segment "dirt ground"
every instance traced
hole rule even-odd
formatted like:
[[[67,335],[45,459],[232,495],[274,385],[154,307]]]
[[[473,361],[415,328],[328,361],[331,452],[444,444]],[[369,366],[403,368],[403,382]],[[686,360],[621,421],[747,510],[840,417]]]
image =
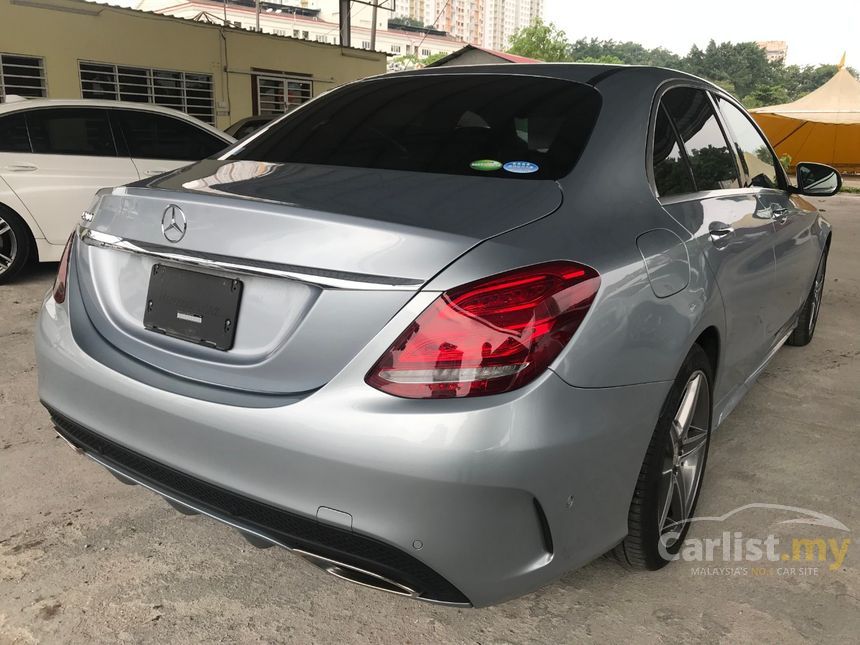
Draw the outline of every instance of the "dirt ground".
[[[37,398],[32,331],[42,296],[52,282],[55,264],[33,269],[14,285],[0,286],[0,643],[61,642],[220,642],[377,643],[746,642],[753,643],[858,642],[860,627],[859,545],[849,544],[845,560],[767,562],[723,560],[677,562],[656,573],[632,573],[603,558],[523,598],[488,609],[452,609],[415,602],[337,581],[280,549],[256,550],[230,529],[200,516],[185,518],[144,488],[123,486],[96,464],[73,453],[55,434]],[[750,503],[779,504],[822,513],[845,526],[783,522],[811,517],[802,511],[748,508],[720,521],[695,523],[690,538],[718,537],[725,531],[763,538],[772,533],[786,546],[793,537],[830,540],[842,545],[860,530],[860,455],[857,450],[860,419],[860,197],[847,196],[818,201],[835,228],[822,314],[814,341],[808,348],[783,348],[744,401],[715,434],[698,515],[720,516]]]

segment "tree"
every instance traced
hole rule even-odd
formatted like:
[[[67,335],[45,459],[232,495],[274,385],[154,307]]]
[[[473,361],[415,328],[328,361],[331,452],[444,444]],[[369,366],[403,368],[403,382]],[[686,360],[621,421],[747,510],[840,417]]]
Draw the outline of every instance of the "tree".
[[[647,49],[639,43],[631,42],[621,42],[610,40],[602,41],[594,38],[588,39],[583,38],[576,41],[570,45],[571,59],[578,62],[584,62],[608,60],[616,60],[624,64],[645,65],[652,65],[678,68],[680,59],[676,54],[662,48]]]
[[[419,28],[423,28],[424,24],[420,21],[409,17],[397,17],[389,19],[388,24],[391,26],[401,25],[409,27]]]
[[[570,61],[569,45],[565,32],[559,29],[552,23],[547,24],[537,17],[532,24],[517,31],[511,38],[511,45],[507,52],[548,62]]]
[[[588,56],[575,59],[575,62],[585,63],[606,64],[624,64],[624,61],[613,55],[602,55],[597,57]]]
[[[449,55],[444,52],[438,52],[424,58],[420,61],[421,65],[426,67],[435,62]]]
[[[388,68],[397,70],[423,68],[447,56],[445,52],[438,52],[424,58],[420,58],[414,54],[404,54],[390,59]]]
[[[663,48],[649,49],[636,42],[581,38],[571,43],[567,42],[565,33],[552,24],[547,25],[538,21],[514,35],[510,52],[549,61],[570,61],[600,63],[618,63],[667,67],[695,74],[713,82],[731,94],[741,98],[748,108],[791,102],[818,88],[830,79],[837,71],[836,65],[788,66],[781,61],[769,62],[764,51],[753,42],[730,43],[710,41],[704,49],[692,45],[687,55],[682,57]],[[856,70],[848,68],[850,73],[857,77]]]
[[[759,85],[771,85],[775,79],[774,71],[767,59],[765,52],[753,42],[735,43],[725,42],[718,44],[711,40],[704,51],[693,47],[683,61],[684,70],[716,82],[730,81],[739,96],[747,96]]]
[[[760,107],[785,103],[790,102],[789,94],[784,86],[776,84],[771,85],[759,85],[749,94],[743,98],[742,102],[748,108]]]

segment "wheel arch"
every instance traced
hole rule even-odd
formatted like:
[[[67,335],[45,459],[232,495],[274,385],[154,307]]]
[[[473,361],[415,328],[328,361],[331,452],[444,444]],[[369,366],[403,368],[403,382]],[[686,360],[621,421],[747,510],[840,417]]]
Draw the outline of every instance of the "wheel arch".
[[[699,334],[694,343],[702,348],[709,359],[715,381],[720,366],[721,346],[720,332],[715,325],[710,325]]]

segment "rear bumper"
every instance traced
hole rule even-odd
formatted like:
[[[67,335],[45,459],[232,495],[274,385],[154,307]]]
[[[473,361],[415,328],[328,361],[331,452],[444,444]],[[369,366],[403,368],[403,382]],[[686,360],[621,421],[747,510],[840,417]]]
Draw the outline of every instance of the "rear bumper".
[[[187,397],[148,386],[109,369],[82,351],[72,337],[67,309],[48,299],[39,318],[36,341],[40,397],[56,418],[61,434],[101,463],[175,500],[267,540],[381,576],[429,601],[483,606],[521,595],[605,552],[626,535],[628,503],[668,382],[606,389],[573,389],[551,371],[518,392],[475,400],[407,401],[379,393],[357,379],[340,378],[294,404],[272,408],[246,408]]]
[[[281,546],[299,554],[318,566],[352,580],[391,592],[440,603],[465,606],[471,604],[463,594],[426,565],[394,547],[365,536],[304,517],[240,495],[182,473],[133,451],[87,429],[48,407],[56,430],[72,447],[108,469],[126,483],[143,485],[190,512],[202,513],[238,529],[255,545],[267,544]]]

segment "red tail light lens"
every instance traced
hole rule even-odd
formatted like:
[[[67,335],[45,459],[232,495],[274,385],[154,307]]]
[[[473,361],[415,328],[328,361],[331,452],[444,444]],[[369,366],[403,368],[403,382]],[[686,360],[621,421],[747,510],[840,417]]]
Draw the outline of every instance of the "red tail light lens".
[[[67,288],[67,281],[70,255],[75,235],[75,233],[71,234],[66,244],[59,263],[58,272],[54,283],[53,292],[53,298],[57,303],[62,304],[65,300]]]
[[[521,387],[542,373],[570,340],[585,316],[599,288],[600,278],[595,269],[575,263],[558,261],[522,268],[462,286],[444,293],[431,304],[390,347],[366,376],[366,383],[392,395],[409,398],[440,398],[478,396],[501,393]]]

